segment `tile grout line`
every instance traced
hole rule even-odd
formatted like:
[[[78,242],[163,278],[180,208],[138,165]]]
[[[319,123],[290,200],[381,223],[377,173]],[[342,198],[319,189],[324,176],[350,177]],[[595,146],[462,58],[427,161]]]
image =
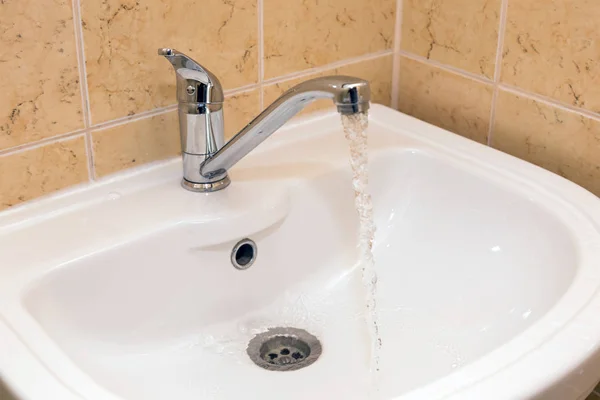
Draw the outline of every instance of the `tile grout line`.
[[[392,66],[392,80],[391,107],[394,109],[398,109],[398,101],[400,78],[400,60],[401,38],[403,4],[403,0],[396,0],[396,15],[394,37],[394,42]]]
[[[82,105],[84,117],[84,123],[85,133],[84,131],[85,148],[87,159],[87,164],[89,179],[91,182],[96,178],[94,162],[92,139],[89,129],[91,125],[91,112],[88,87],[87,82],[87,75],[85,61],[85,52],[84,47],[80,0],[72,0],[73,10],[73,19],[77,58]]]
[[[490,111],[489,116],[489,123],[486,141],[487,146],[492,146],[492,137],[493,127],[495,123],[496,110],[498,94],[499,90],[496,84],[493,88]]]
[[[84,129],[81,129],[69,132],[31,142],[26,143],[0,150],[0,156],[10,155],[33,149],[46,145],[68,140],[79,135],[85,134],[86,130]]]
[[[500,13],[500,17],[498,35],[498,40],[496,52],[494,78],[494,84],[491,105],[489,123],[487,138],[487,145],[491,147],[492,143],[492,139],[493,129],[495,122],[497,103],[499,92],[499,84],[501,73],[504,44],[507,20],[508,0],[502,0]]]
[[[252,84],[239,87],[234,89],[224,90],[224,95],[227,99],[227,97],[236,95],[242,93],[248,92],[260,88],[260,85],[256,83]]]
[[[400,49],[399,54],[402,56],[412,60],[431,65],[438,68],[461,76],[481,83],[489,85],[493,85],[494,81],[486,77],[462,70],[460,68],[454,67],[450,65],[444,64],[434,60],[428,59],[422,56],[417,55]]]
[[[111,128],[123,125],[130,122],[135,122],[146,119],[173,111],[177,109],[177,104],[174,104],[163,107],[157,108],[147,111],[142,112],[129,116],[127,116],[104,122],[93,125],[89,128],[90,132],[93,131],[97,131]]]
[[[526,91],[518,87],[503,83],[499,83],[498,88],[503,91],[518,95],[525,98],[536,101],[565,112],[574,113],[596,121],[600,122],[600,114],[570,105],[570,104],[559,102],[549,97],[542,95]]]
[[[498,39],[495,63],[497,64],[495,65],[494,82],[497,84],[500,80],[502,58],[502,54],[504,46],[505,35],[507,22],[508,0],[502,0],[499,21]]]
[[[77,47],[78,62],[80,78],[80,85],[84,109],[84,121],[86,128],[90,127],[92,125],[91,116],[91,111],[87,81],[87,72],[86,68],[84,44],[80,0],[73,0],[74,8],[74,18],[78,18],[74,21],[75,27],[75,36]]]
[[[0,150],[0,157],[10,156],[32,150],[49,145],[68,141],[80,137],[85,137],[87,130],[81,129],[82,130],[73,131],[68,133],[55,136],[37,141],[24,144],[6,149]]]
[[[264,110],[264,95],[263,91],[264,71],[264,7],[263,0],[258,0],[258,77],[259,99],[259,103],[260,111]]]
[[[285,81],[303,77],[333,69],[358,63],[364,61],[366,61],[393,54],[393,50],[384,50],[378,52],[338,61],[329,64],[300,71],[268,79],[263,81],[263,85],[268,85],[283,82]]]

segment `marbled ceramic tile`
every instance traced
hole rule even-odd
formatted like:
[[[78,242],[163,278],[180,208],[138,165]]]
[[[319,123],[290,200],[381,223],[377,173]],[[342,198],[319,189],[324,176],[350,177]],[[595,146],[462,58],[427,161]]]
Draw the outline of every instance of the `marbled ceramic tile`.
[[[224,123],[225,127],[225,139],[227,140],[237,133],[254,118],[260,113],[259,93],[258,89],[253,89],[255,90],[239,93],[225,98],[224,107],[224,113],[225,119]]]
[[[83,128],[81,100],[72,14],[71,0],[0,0],[0,150]]]
[[[402,37],[401,48],[405,50],[424,57],[457,67],[470,72],[483,75],[489,78],[493,78],[497,48],[499,17],[501,5],[501,0],[404,0],[403,9]]]
[[[348,58],[392,48],[395,19],[395,0],[288,0],[283,3],[279,0],[264,0],[264,22],[265,58],[264,67],[266,79],[326,64]]]
[[[176,110],[162,114],[130,122],[107,129],[92,132],[95,169],[96,175],[99,177],[129,168],[175,156],[181,152],[178,118]]]
[[[167,60],[157,55],[158,47],[171,47],[185,53],[210,70],[219,78],[225,89],[233,88],[257,82],[258,76],[258,59],[257,38],[258,32],[256,0],[206,0],[202,1],[186,0],[173,1],[169,0],[103,0],[81,0],[88,80],[92,118],[93,122],[97,123],[175,103],[175,72]]]
[[[513,0],[509,2],[506,36],[503,53],[502,72],[502,81],[580,107],[596,112],[600,112],[600,23],[600,2],[593,0]]]
[[[421,62],[402,57],[400,63],[400,78],[398,103],[400,111],[440,127],[481,143],[486,143],[489,126],[489,122],[493,90],[491,86],[435,67]]]
[[[74,139],[67,140],[20,152],[0,156],[0,210],[78,183],[84,182],[88,180],[87,162],[84,139],[82,136]]]
[[[545,168],[569,179],[600,196],[600,122],[588,118],[575,113],[560,109],[504,91],[500,91],[498,101],[491,145],[496,148]]]
[[[304,77],[269,85],[264,87],[264,98],[265,108],[284,92],[293,86],[306,80],[322,76],[339,74],[358,77],[370,81],[371,89],[372,102],[389,106],[391,101],[392,58],[392,54],[381,57],[343,66]],[[332,101],[328,99],[323,99],[315,102],[306,108],[302,113],[309,113],[317,110],[334,109]]]

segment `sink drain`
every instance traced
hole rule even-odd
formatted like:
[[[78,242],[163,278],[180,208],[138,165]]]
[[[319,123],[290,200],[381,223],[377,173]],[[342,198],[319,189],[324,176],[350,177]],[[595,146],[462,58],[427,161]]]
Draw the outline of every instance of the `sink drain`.
[[[249,343],[247,349],[247,353],[253,362],[262,368],[273,371],[290,371],[300,369],[308,366],[314,363],[321,356],[322,348],[318,339],[303,329],[279,327],[277,328],[271,328],[266,332],[256,335]]]

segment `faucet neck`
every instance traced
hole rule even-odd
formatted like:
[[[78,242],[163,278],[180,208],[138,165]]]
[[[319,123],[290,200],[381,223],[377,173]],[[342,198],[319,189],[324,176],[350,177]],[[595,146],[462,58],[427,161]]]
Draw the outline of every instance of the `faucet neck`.
[[[323,98],[330,98],[336,106],[339,113],[343,115],[368,112],[370,102],[370,87],[367,81],[353,77],[343,76],[329,76],[313,79],[300,83],[284,93],[270,105],[217,152],[206,160],[202,165],[200,171],[204,177],[219,176],[223,174],[291,118],[313,101]]]

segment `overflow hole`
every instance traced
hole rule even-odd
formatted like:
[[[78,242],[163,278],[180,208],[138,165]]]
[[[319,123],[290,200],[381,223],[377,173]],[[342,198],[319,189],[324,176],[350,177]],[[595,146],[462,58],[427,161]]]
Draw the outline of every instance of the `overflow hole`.
[[[233,266],[237,269],[243,270],[249,268],[253,264],[256,259],[257,254],[257,250],[255,242],[249,239],[243,239],[236,244],[232,250],[231,259]]]

